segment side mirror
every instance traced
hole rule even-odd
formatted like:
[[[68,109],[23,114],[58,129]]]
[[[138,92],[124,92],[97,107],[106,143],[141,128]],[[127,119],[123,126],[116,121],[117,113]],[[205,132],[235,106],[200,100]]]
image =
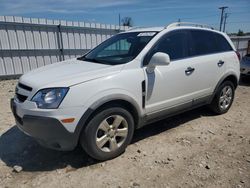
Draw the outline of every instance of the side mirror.
[[[147,71],[149,73],[153,73],[156,66],[160,66],[169,65],[170,63],[170,58],[168,54],[160,52],[158,52],[154,54],[150,60],[147,66],[146,72]]]

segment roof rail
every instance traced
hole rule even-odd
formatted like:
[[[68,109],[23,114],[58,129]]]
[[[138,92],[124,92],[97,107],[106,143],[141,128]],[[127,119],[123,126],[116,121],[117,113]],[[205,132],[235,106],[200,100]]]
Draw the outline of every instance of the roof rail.
[[[147,27],[139,26],[134,26],[136,27],[131,27],[126,31],[129,31],[137,29],[142,29]]]
[[[188,22],[176,22],[171,24],[170,24],[164,28],[167,28],[165,29],[169,28],[181,26],[190,26],[204,28],[208,28],[214,30],[214,28],[208,25],[196,23]]]

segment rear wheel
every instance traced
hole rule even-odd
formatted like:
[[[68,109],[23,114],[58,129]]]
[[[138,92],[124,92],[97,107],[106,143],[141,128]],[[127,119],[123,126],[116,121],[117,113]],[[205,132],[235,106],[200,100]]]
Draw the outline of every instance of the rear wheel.
[[[87,153],[92,157],[98,160],[106,160],[111,159],[118,156],[125,151],[126,147],[130,142],[132,138],[134,130],[134,121],[132,115],[125,109],[121,107],[111,107],[102,110],[102,111],[96,113],[92,119],[91,119],[81,135],[80,141],[82,146]]]
[[[217,114],[223,114],[227,112],[231,106],[233,102],[234,98],[235,90],[235,88],[232,82],[230,81],[226,81],[222,83],[218,89],[212,102],[210,105],[210,108]]]

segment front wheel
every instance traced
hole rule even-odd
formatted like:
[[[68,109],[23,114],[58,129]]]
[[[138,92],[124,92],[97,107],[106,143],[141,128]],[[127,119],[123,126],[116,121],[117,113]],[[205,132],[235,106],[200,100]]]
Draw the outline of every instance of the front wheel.
[[[227,112],[231,106],[233,102],[234,98],[235,90],[235,88],[232,82],[230,81],[224,81],[219,87],[211,104],[210,103],[210,108],[217,114],[223,114]]]
[[[89,122],[86,127],[83,131],[81,135],[80,141],[82,146],[87,153],[92,157],[98,160],[108,160],[114,158],[118,156],[123,152],[124,152],[127,146],[130,142],[132,138],[134,130],[134,121],[132,115],[125,109],[121,107],[110,107],[97,112],[94,116]]]

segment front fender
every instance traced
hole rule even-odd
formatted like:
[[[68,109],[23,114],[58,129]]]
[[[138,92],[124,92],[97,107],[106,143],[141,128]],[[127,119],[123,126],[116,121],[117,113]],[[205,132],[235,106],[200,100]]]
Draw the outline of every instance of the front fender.
[[[89,99],[87,104],[85,105],[89,107],[88,108],[87,111],[85,111],[78,123],[74,133],[77,138],[78,139],[84,127],[88,122],[89,118],[90,118],[92,113],[93,113],[100,107],[106,103],[117,100],[123,100],[132,104],[137,111],[139,117],[139,121],[138,124],[140,124],[141,120],[140,120],[142,116],[142,111],[139,102],[126,91],[124,89],[123,91],[119,90],[107,90],[109,91],[104,91],[100,94],[94,96]]]
[[[119,89],[111,89],[104,91],[96,95],[95,95],[89,99],[88,98],[88,103],[85,105],[87,106],[93,110],[95,110],[99,107],[108,102],[116,100],[123,100],[128,102],[134,106],[138,113],[138,115],[142,115],[143,114],[142,109],[142,105],[140,99],[142,97],[138,96],[134,96],[129,92],[125,90]]]

